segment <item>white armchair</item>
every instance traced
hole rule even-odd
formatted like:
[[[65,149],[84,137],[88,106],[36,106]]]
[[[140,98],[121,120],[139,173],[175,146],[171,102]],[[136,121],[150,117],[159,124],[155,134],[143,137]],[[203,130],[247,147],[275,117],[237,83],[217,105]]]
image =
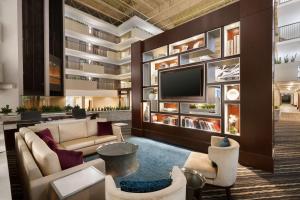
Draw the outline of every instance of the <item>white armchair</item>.
[[[184,167],[193,169],[198,171],[203,174],[206,178],[208,184],[209,184],[226,188],[227,196],[230,197],[230,187],[234,185],[237,175],[238,162],[239,156],[239,143],[232,139],[229,139],[230,143],[230,147],[219,147],[219,144],[223,137],[213,136],[211,138],[211,145],[208,149],[208,154],[205,154],[196,152],[192,152],[189,156],[186,162]],[[216,166],[212,163],[214,162]]]
[[[113,179],[110,175],[106,176],[105,181],[105,192],[106,200],[160,200],[185,200],[186,196],[186,179],[184,175],[181,170],[177,167],[173,167],[172,174],[172,184],[168,187],[158,191],[146,193],[132,193],[121,191],[120,188],[117,188]]]

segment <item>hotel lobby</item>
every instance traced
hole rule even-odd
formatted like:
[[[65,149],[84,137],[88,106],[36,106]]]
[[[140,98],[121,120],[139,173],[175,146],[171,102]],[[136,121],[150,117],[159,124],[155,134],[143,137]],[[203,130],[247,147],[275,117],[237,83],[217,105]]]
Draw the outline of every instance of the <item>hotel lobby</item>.
[[[300,12],[300,0],[118,0],[0,0],[0,200],[38,200],[59,199],[78,200],[209,200],[300,199]]]

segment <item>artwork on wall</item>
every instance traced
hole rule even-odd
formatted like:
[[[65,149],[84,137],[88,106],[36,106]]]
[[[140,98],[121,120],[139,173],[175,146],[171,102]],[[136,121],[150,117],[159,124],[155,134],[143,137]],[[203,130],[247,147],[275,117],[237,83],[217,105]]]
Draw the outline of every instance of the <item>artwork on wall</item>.
[[[215,80],[219,82],[226,81],[230,81],[239,80],[240,74],[240,64],[238,63],[239,64],[228,65],[224,65],[220,66],[216,69],[215,76]]]

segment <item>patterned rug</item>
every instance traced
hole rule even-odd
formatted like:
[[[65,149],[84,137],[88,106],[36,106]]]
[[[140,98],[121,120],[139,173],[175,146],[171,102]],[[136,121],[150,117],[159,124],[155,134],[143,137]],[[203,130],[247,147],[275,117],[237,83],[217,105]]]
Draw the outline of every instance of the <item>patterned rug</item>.
[[[190,151],[182,148],[170,145],[144,138],[130,137],[125,141],[139,145],[139,148],[137,152],[137,159],[139,163],[139,167],[137,171],[127,176],[123,177],[117,177],[115,180],[117,185],[119,185],[120,181],[125,180],[143,181],[156,180],[166,178],[168,178],[170,173],[172,170],[173,166],[183,167],[184,164],[190,153]],[[85,158],[85,161],[91,160],[100,157],[97,155],[93,155]]]
[[[240,166],[238,169],[238,177],[235,185],[232,189],[232,199],[251,200],[261,199],[272,200],[300,200],[300,122],[295,122],[283,121],[275,124],[275,170],[274,174],[251,168]],[[8,159],[11,176],[12,187],[11,185],[14,198],[12,199],[21,199],[22,196],[20,180],[16,173],[15,153],[8,153]],[[225,190],[206,186],[202,195],[204,200],[206,199],[211,200],[221,200],[226,199],[226,195]]]

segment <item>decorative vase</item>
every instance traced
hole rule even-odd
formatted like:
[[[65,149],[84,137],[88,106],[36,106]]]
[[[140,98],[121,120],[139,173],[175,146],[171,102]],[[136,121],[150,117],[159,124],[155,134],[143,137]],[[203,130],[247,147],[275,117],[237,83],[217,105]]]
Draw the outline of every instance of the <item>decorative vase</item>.
[[[149,106],[147,106],[144,112],[144,121],[149,121]]]
[[[149,93],[149,97],[148,95],[149,100],[151,100],[151,101],[156,99],[156,94],[154,93]]]

